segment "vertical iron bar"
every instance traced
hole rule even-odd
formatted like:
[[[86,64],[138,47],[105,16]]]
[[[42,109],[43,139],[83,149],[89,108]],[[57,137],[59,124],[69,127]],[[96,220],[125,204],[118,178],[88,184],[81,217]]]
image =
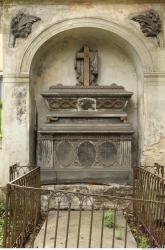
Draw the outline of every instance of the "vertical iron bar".
[[[103,244],[103,239],[104,225],[104,219],[105,211],[103,207],[102,216],[102,220],[101,231],[101,235],[100,248],[102,248]]]
[[[68,215],[67,224],[66,237],[65,244],[65,248],[67,248],[68,242],[69,226],[70,220],[71,206],[71,202],[69,202]]]
[[[57,213],[56,218],[56,224],[55,231],[54,244],[54,248],[56,248],[57,238],[58,227],[59,217],[60,203],[60,201],[58,201]]]
[[[11,210],[9,213],[8,206],[9,208],[10,191],[10,184],[7,184],[6,189],[6,197],[5,212],[5,216],[4,225],[3,240],[3,248],[11,247],[7,245],[8,241],[7,243],[8,233],[9,233],[8,230],[9,230],[8,225],[10,228],[10,223],[8,223],[8,217],[10,212],[11,214]]]
[[[128,229],[127,218],[127,214],[126,212],[125,221],[125,237],[124,248],[128,247],[127,246],[127,235]]]
[[[117,209],[115,207],[114,212],[114,217],[113,230],[113,235],[112,244],[112,248],[114,248],[115,242],[115,234],[116,220],[116,213]]]
[[[92,232],[93,220],[93,218],[94,206],[92,203],[91,217],[90,224],[90,228],[89,239],[89,243],[88,247],[91,248]]]
[[[36,209],[35,218],[33,232],[32,237],[31,248],[34,248],[35,235],[36,225],[37,227],[38,216],[40,209],[40,190],[39,192],[38,203]]]
[[[82,204],[80,204],[79,218],[78,226],[78,230],[77,243],[77,248],[79,248],[80,234],[81,223],[82,211]]]
[[[46,238],[47,234],[46,236],[47,232],[48,219],[49,213],[49,207],[50,203],[50,199],[49,197],[48,205],[47,214],[45,224],[44,238],[43,243],[43,248],[45,248]]]

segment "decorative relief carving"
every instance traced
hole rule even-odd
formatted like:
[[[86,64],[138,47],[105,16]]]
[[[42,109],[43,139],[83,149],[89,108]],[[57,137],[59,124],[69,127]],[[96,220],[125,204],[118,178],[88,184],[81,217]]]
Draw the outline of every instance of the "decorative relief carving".
[[[101,98],[97,100],[97,109],[122,109],[126,103],[126,100],[116,99],[112,99],[110,100]]]
[[[105,98],[95,98],[97,99],[91,98],[68,98],[57,98],[55,99],[47,98],[48,106],[49,104],[50,109],[54,110],[57,109],[77,109],[78,107],[78,110],[87,110],[106,109],[120,109],[124,108],[127,103],[127,101],[126,99],[112,98],[111,99]]]
[[[37,17],[30,15],[23,13],[25,12],[19,11],[16,16],[12,18],[10,26],[10,34],[9,47],[15,47],[15,43],[17,38],[27,38],[32,31],[32,27],[33,23],[34,23],[41,20],[39,17]]]
[[[77,98],[66,98],[60,99],[62,98],[57,99],[59,98],[56,99],[52,98],[53,99],[49,98],[48,97],[47,101],[50,108],[50,109],[54,110],[55,109],[76,109],[77,107]]]
[[[157,40],[158,46],[160,46],[160,41],[158,36],[161,31],[162,27],[162,25],[161,20],[159,16],[156,12],[155,10],[151,9],[144,15],[141,14],[141,15],[134,16],[131,20],[132,20],[139,23],[140,25],[141,30],[146,37],[155,37]]]
[[[77,100],[77,106],[79,111],[84,110],[96,110],[96,99],[92,98],[81,98]]]
[[[88,136],[86,135],[82,136],[66,135],[53,136],[53,138],[45,134],[40,138],[39,143],[39,148],[42,148],[40,155],[38,164],[42,166],[50,161],[52,168],[75,168],[80,169],[85,168],[85,169],[89,168],[93,169],[102,168],[108,168],[115,167],[123,169],[124,168],[129,168],[131,165],[131,136],[126,136],[122,137],[118,136],[106,136],[92,135]],[[54,147],[54,155],[52,153]],[[51,148],[49,144],[52,144]]]

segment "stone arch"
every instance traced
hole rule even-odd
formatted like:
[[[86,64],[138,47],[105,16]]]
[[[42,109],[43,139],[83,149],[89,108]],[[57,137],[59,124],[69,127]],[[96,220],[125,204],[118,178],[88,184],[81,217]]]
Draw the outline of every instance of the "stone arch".
[[[137,142],[138,140],[139,149],[137,150],[138,154],[138,159],[139,165],[142,158],[143,146],[144,134],[143,136],[144,121],[145,117],[144,116],[144,79],[145,73],[149,73],[153,72],[153,65],[152,58],[148,50],[141,39],[136,36],[130,31],[120,25],[117,24],[105,19],[89,17],[82,18],[75,18],[68,20],[63,20],[56,23],[50,26],[45,29],[36,37],[32,37],[30,41],[27,45],[25,49],[23,54],[22,59],[17,67],[17,75],[23,75],[29,78],[31,72],[31,68],[33,59],[37,57],[37,53],[44,48],[44,45],[54,37],[59,35],[67,31],[70,31],[74,29],[85,28],[94,28],[106,31],[110,33],[112,37],[130,56],[133,60],[137,73],[138,99],[138,136]],[[29,124],[31,124],[31,119],[34,114],[29,114]],[[28,98],[29,102],[32,97],[29,92]],[[30,79],[29,86],[32,86]]]
[[[143,73],[153,72],[153,64],[151,56],[149,52],[142,41],[138,37],[134,35],[129,31],[122,27],[122,26],[105,19],[89,17],[83,18],[76,18],[68,20],[63,20],[56,23],[50,26],[44,30],[36,37],[31,39],[30,43],[27,46],[24,51],[22,59],[19,64],[17,70],[17,74],[30,74],[30,68],[34,57],[37,52],[44,44],[46,42],[53,37],[62,32],[76,28],[82,28],[86,27],[91,28],[96,28],[108,31],[118,37],[122,42],[125,49],[130,51],[134,56],[138,58],[138,63],[140,61],[143,69]]]

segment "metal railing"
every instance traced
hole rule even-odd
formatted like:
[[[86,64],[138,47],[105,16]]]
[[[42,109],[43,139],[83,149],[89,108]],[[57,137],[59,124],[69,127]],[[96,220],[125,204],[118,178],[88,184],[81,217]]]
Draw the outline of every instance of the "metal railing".
[[[41,196],[39,188],[40,188],[40,168],[36,168],[22,176],[7,184],[6,195],[6,204],[5,221],[4,228],[3,247],[23,247],[24,243],[27,238],[32,232],[37,224],[38,219],[40,212],[40,198]]]
[[[21,166],[17,163],[15,164],[11,166],[10,165],[9,172],[9,176],[10,182],[18,178],[19,177],[23,176],[24,175],[33,169],[37,167],[33,165],[22,166],[21,164]]]
[[[133,213],[133,208],[134,204],[138,204],[145,203],[147,207],[153,205],[158,208],[160,206],[165,208],[165,203],[155,201],[122,197],[103,195],[95,195],[60,191],[58,192],[52,191],[50,194],[46,204],[47,206],[46,211],[46,220],[43,229],[31,246],[38,248],[58,248],[62,247],[77,248],[81,247],[82,248],[103,248],[130,247],[135,248],[137,245],[130,231],[129,223],[128,222],[130,214]],[[165,242],[162,240],[160,245],[157,241],[153,241],[157,246],[161,247],[165,246]]]
[[[159,172],[159,176],[152,172],[146,171],[149,169],[147,168],[135,168],[134,171],[134,198],[136,199],[140,199],[143,201],[136,203],[135,201],[134,206],[134,213],[135,215],[145,228],[146,230],[157,246],[161,247],[165,246],[165,204],[164,206],[165,200],[165,179],[164,179],[160,177],[160,173],[162,172],[162,166],[161,168],[158,166],[159,170],[161,169],[161,172]],[[145,202],[146,200],[151,200],[151,201],[150,205]],[[159,205],[155,205],[157,204],[155,202],[161,203]]]
[[[165,178],[165,166],[157,164],[156,162],[153,166],[141,166],[142,169],[147,170],[147,171],[152,173],[162,178]]]
[[[148,172],[146,168],[136,168],[134,171],[134,198],[126,197],[103,195],[96,195],[87,193],[42,189],[40,187],[40,169],[36,168],[7,184],[6,212],[4,234],[4,247],[24,247],[25,243],[31,234],[29,245],[31,247],[94,247],[136,247],[136,243],[131,234],[128,221],[130,213],[133,213],[139,224],[144,226],[155,246],[160,247],[165,247],[165,226],[164,222],[165,206],[165,180],[152,173]],[[36,230],[38,225],[38,221],[40,213],[41,203],[46,217],[43,228],[40,231],[38,237],[36,237]],[[106,217],[110,222],[111,226],[107,226]]]

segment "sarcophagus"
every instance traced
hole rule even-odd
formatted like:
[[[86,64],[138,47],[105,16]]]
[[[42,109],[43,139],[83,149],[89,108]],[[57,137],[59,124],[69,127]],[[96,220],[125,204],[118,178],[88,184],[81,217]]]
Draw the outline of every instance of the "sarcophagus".
[[[48,108],[45,124],[38,130],[38,157],[37,162],[41,167],[42,179],[44,183],[72,183],[76,182],[87,183],[113,183],[128,184],[131,180],[131,144],[133,131],[127,119],[126,106],[133,93],[127,91],[121,86],[114,84],[105,87],[93,86],[85,87],[70,87],[59,85],[51,87],[47,92],[41,93]]]

